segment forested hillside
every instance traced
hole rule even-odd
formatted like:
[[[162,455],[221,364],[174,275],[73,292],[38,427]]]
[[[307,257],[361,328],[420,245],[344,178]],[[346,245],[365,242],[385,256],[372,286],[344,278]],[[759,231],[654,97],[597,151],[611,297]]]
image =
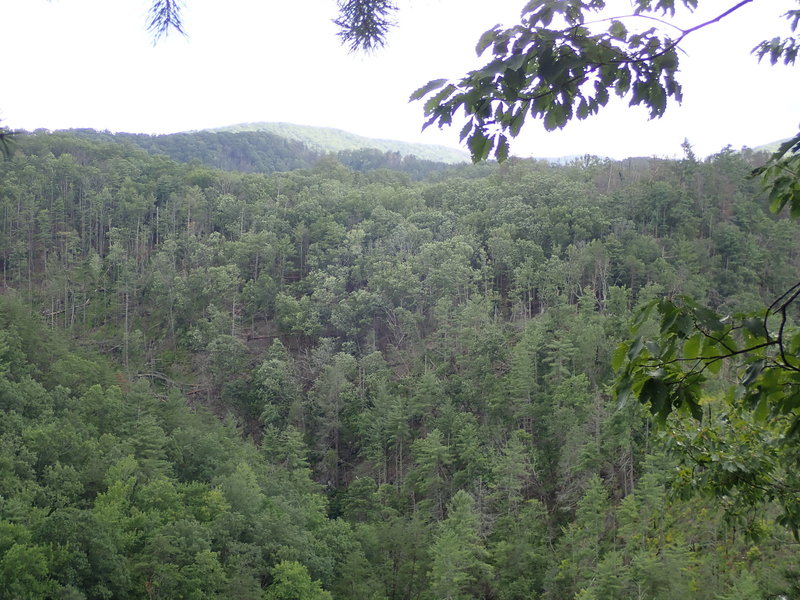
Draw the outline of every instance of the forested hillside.
[[[337,152],[367,149],[398,153],[404,156],[414,156],[423,160],[453,164],[468,162],[468,155],[464,151],[448,147],[391,140],[368,138],[337,129],[326,127],[318,127],[278,122],[257,122],[255,123],[245,123],[209,130],[213,132],[267,132],[285,139],[298,141],[319,152]]]
[[[646,407],[612,400],[612,354],[629,332],[632,311],[653,298],[686,294],[725,313],[758,309],[794,284],[800,264],[798,224],[770,214],[749,172],[765,157],[727,149],[700,162],[688,146],[683,160],[636,159],[617,162],[588,157],[563,166],[520,160],[436,170],[421,180],[389,168],[353,170],[328,155],[302,169],[268,174],[216,170],[197,161],[181,164],[114,139],[66,133],[22,136],[12,159],[0,163],[0,256],[4,289],[0,302],[0,453],[0,598],[227,598],[379,600],[742,599],[800,597],[799,548],[790,531],[773,520],[778,508],[697,494],[692,485],[703,464],[681,452],[685,440],[715,431],[716,454],[771,443],[770,423],[714,421],[733,373],[721,368],[707,385],[705,428],[692,429],[673,414],[673,429],[654,427]]]
[[[68,130],[54,134],[80,138],[94,142],[125,143],[142,149],[153,155],[164,155],[177,162],[201,164],[218,169],[252,173],[271,173],[312,167],[323,156],[332,155],[345,166],[357,171],[385,168],[406,172],[416,180],[448,167],[448,163],[457,162],[454,157],[461,156],[458,151],[444,152],[436,146],[415,145],[356,137],[339,139],[337,130],[286,125],[273,131],[255,128],[239,130],[234,128],[159,135],[99,132],[91,129]]]

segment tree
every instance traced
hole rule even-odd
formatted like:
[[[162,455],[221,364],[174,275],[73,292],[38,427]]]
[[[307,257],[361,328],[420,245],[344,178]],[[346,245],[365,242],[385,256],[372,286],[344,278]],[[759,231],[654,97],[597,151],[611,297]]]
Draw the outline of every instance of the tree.
[[[693,467],[683,472],[684,483],[689,487],[704,490],[724,499],[732,514],[750,510],[765,502],[777,502],[784,511],[778,521],[798,532],[800,528],[800,483],[794,467],[799,450],[800,426],[800,331],[790,323],[799,313],[794,302],[800,295],[800,282],[763,311],[723,315],[687,297],[654,299],[641,309],[632,327],[633,338],[617,348],[611,365],[619,372],[615,385],[615,394],[622,405],[634,397],[647,406],[658,422],[668,423],[673,446]],[[708,383],[733,382],[723,394],[709,392]],[[680,422],[680,415],[688,415],[702,423],[687,427]]]
[[[479,534],[479,518],[475,511],[473,498],[465,491],[459,490],[453,497],[448,506],[448,517],[440,522],[437,535],[431,549],[432,565],[429,575],[431,580],[431,589],[435,597],[444,600],[465,600],[485,596],[482,592],[492,572],[491,566],[486,562],[487,553]]]
[[[683,30],[664,18],[674,16],[677,8],[696,9],[699,0],[635,0],[633,14],[607,18],[601,13],[606,4],[604,0],[532,0],[523,8],[521,24],[509,29],[492,28],[480,38],[476,50],[480,56],[489,50],[491,61],[453,84],[443,79],[431,81],[411,95],[412,100],[425,98],[426,125],[450,125],[457,111],[464,110],[468,120],[459,137],[466,140],[474,161],[485,159],[492,153],[500,162],[509,156],[509,139],[519,134],[528,116],[542,120],[548,131],[563,127],[574,118],[584,119],[597,114],[613,94],[649,109],[651,119],[664,115],[669,100],[680,101],[683,93],[677,77],[680,44],[688,36],[721,21],[753,0],[742,0],[704,22]],[[683,409],[697,419],[703,418],[702,401],[708,372],[716,372],[726,362],[741,376],[729,392],[723,414],[748,421],[740,412],[750,412],[757,423],[747,431],[752,432],[768,421],[768,430],[759,439],[770,440],[769,469],[766,476],[734,456],[724,460],[701,442],[693,447],[696,456],[707,457],[701,466],[711,472],[707,487],[720,497],[737,490],[749,506],[778,499],[784,511],[781,521],[797,530],[800,526],[800,507],[793,470],[800,427],[800,335],[792,325],[800,290],[798,282],[761,312],[725,316],[690,299],[655,299],[643,309],[634,328],[635,339],[619,347],[613,365],[622,371],[615,390],[621,402],[635,395],[663,421],[676,409]],[[776,213],[788,206],[793,217],[800,217],[800,133],[784,143],[765,165],[753,171],[769,190],[770,208]],[[785,13],[792,36],[765,40],[752,49],[757,59],[794,64],[800,47],[800,8]],[[638,330],[654,311],[661,322],[656,334],[648,336]],[[740,439],[734,447],[752,447],[752,442]]]
[[[281,561],[274,568],[272,573],[274,581],[266,590],[264,598],[268,600],[331,600],[332,596],[327,591],[323,590],[319,581],[313,581],[304,565],[295,561]]]

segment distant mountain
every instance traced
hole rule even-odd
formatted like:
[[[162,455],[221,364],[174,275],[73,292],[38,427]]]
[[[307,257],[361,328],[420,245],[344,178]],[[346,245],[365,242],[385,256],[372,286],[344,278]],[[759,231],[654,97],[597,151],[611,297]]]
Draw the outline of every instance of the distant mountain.
[[[160,135],[124,133],[113,133],[88,129],[75,129],[58,132],[58,134],[96,141],[130,144],[153,154],[163,154],[173,160],[186,163],[197,162],[219,169],[231,171],[269,173],[311,168],[324,156],[332,156],[350,169],[363,172],[378,169],[387,169],[406,173],[413,179],[419,180],[433,173],[455,167],[453,161],[422,159],[415,153],[404,154],[401,149],[403,142],[397,142],[397,147],[391,150],[370,147],[334,150],[337,144],[332,144],[328,150],[322,150],[320,142],[312,147],[306,141],[265,130],[207,130]],[[318,128],[317,138],[321,140],[326,132],[332,140],[338,136],[327,133],[337,131]],[[407,150],[416,146],[412,144],[404,144]],[[342,139],[351,134],[339,132]],[[429,147],[427,155],[436,155],[429,149],[435,147]]]
[[[752,148],[752,150],[759,152],[764,152],[773,153],[777,151],[781,145],[790,139],[788,138],[776,141],[765,144]]]
[[[203,131],[158,135],[100,132],[91,129],[65,130],[65,133],[92,140],[132,144],[152,154],[163,154],[176,161],[187,163],[196,161],[214,168],[231,171],[268,173],[313,167],[321,153],[311,150],[301,142],[265,132],[245,132],[239,133]]]
[[[469,155],[464,151],[442,146],[410,143],[401,141],[369,138],[332,128],[308,126],[277,122],[259,122],[257,123],[247,123],[212,129],[204,131],[237,133],[246,132],[265,132],[290,140],[302,142],[311,150],[333,153],[350,150],[375,149],[385,152],[396,152],[403,156],[414,156],[422,160],[452,164],[469,162]]]

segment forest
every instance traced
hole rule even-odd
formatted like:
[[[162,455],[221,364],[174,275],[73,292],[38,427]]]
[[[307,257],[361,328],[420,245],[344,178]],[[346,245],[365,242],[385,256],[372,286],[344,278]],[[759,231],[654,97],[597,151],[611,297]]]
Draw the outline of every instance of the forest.
[[[768,155],[729,147],[700,160],[686,141],[682,159],[581,157],[563,165],[511,158],[502,163],[447,165],[377,151],[315,152],[299,143],[256,132],[183,134],[168,141],[82,130],[42,132],[17,135],[14,154],[0,163],[0,410],[0,598],[16,599],[513,600],[745,600],[800,597],[800,549],[790,515],[798,496],[796,443],[785,446],[779,424],[758,411],[736,411],[736,369],[723,361],[709,371],[702,390],[702,420],[676,410],[659,421],[648,406],[615,394],[617,351],[631,336],[631,325],[657,332],[657,316],[639,310],[655,299],[686,296],[726,316],[761,310],[795,284],[800,266],[800,231],[789,215],[772,213],[759,181],[749,176]],[[766,494],[757,470],[780,492]]]

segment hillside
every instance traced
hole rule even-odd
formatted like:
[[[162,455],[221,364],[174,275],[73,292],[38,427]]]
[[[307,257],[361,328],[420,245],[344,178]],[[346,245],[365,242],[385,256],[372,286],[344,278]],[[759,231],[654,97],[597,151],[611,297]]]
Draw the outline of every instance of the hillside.
[[[413,154],[402,155],[398,150],[385,150],[369,147],[354,149],[327,150],[311,149],[306,142],[266,131],[204,131],[159,135],[102,132],[90,129],[78,129],[55,132],[68,145],[70,139],[77,139],[134,146],[156,155],[160,154],[180,163],[198,163],[221,170],[265,174],[310,168],[325,157],[332,157],[351,169],[362,172],[378,169],[387,169],[404,172],[414,179],[421,179],[435,172],[441,172],[453,168],[453,164],[422,159]],[[418,146],[422,153],[437,155],[436,147]],[[49,135],[48,131],[38,131],[31,134],[25,134],[33,137]],[[333,146],[345,146],[340,143]]]
[[[464,151],[442,146],[410,143],[394,140],[368,138],[334,128],[318,127],[285,123],[258,122],[240,124],[209,130],[219,132],[267,132],[287,139],[301,142],[311,149],[321,152],[335,153],[346,150],[375,149],[385,152],[396,152],[403,156],[415,156],[419,159],[452,164],[469,162],[469,155]]]
[[[308,168],[270,174],[215,170],[192,158],[182,164],[105,134],[60,132],[21,136],[13,159],[0,161],[0,448],[0,598],[322,600],[733,600],[798,597],[800,550],[786,520],[782,493],[795,502],[800,488],[796,444],[780,445],[775,433],[796,407],[776,421],[740,410],[730,389],[739,375],[728,365],[707,372],[702,422],[675,412],[663,428],[640,403],[613,397],[615,359],[637,313],[641,331],[658,331],[663,322],[637,310],[658,299],[688,296],[728,315],[759,309],[795,284],[800,266],[800,235],[795,222],[768,211],[746,154],[725,150],[705,160],[584,160],[556,166],[529,160],[455,166],[420,180],[384,168],[354,171],[329,154]],[[781,327],[797,345],[796,310],[791,306]],[[779,491],[765,499],[755,471]],[[357,156],[384,156],[376,151],[348,151]]]
[[[777,151],[781,145],[789,140],[789,138],[783,139],[760,145],[751,149],[755,152],[773,153]]]

